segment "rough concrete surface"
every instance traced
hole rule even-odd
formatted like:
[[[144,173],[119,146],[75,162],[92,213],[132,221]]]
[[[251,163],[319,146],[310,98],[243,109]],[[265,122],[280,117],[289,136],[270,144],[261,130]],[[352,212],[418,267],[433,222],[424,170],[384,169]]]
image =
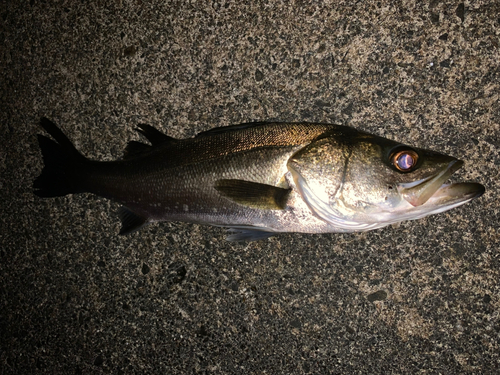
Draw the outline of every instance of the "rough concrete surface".
[[[284,1],[257,2],[225,1],[5,1],[0,4],[1,109],[0,114],[0,374],[93,374],[97,373],[204,374],[492,374],[498,371],[500,360],[499,148],[500,144],[500,3],[496,1]],[[44,200],[33,195],[32,183],[43,167],[36,136],[41,115],[56,121],[85,155],[100,160],[118,159],[129,140],[139,138],[134,125],[148,123],[175,137],[188,137],[217,126],[264,120],[329,122],[345,124],[419,147],[437,150],[463,159],[466,163],[453,179],[478,181],[486,186],[486,194],[472,203],[439,215],[367,233],[338,235],[290,234],[248,244],[225,242],[223,229],[182,223],[158,223],[130,236],[119,236],[118,204],[86,194]]]

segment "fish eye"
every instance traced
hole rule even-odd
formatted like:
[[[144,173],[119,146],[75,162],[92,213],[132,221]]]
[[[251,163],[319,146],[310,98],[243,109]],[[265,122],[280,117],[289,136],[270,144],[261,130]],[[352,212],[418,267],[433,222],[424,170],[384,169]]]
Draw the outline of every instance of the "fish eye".
[[[395,153],[391,155],[391,159],[392,164],[396,167],[396,169],[402,172],[408,172],[413,170],[417,163],[418,155],[415,151],[411,150],[402,150]]]

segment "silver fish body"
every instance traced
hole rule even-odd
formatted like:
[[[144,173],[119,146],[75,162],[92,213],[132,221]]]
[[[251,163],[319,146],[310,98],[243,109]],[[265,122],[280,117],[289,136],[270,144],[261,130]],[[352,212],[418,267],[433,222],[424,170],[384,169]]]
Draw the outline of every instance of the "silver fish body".
[[[446,186],[443,182],[463,163],[453,157],[415,148],[339,125],[302,123],[254,123],[214,129],[188,139],[173,139],[146,125],[140,125],[138,130],[150,141],[151,145],[131,141],[122,160],[110,162],[91,161],[81,155],[61,131],[50,120],[42,119],[42,126],[55,140],[38,136],[46,167],[34,184],[36,195],[47,197],[83,192],[89,192],[124,204],[120,214],[123,224],[121,233],[128,233],[154,221],[180,221],[228,227],[231,231],[230,240],[255,240],[283,232],[315,233],[364,231],[385,226],[395,222],[422,217],[461,205],[482,194],[485,187],[475,183],[458,184]]]

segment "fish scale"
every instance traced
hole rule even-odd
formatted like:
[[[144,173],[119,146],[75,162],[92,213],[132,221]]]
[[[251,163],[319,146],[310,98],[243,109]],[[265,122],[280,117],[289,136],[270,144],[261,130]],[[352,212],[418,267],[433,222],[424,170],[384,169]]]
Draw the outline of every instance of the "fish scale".
[[[34,182],[35,194],[41,197],[52,197],[75,193],[88,192],[111,199],[124,205],[120,213],[123,234],[132,232],[151,222],[160,221],[180,221],[229,227],[231,240],[256,240],[283,232],[321,233],[363,231],[382,227],[398,221],[414,219],[456,207],[482,195],[485,187],[476,183],[463,183],[444,185],[444,181],[464,163],[454,158],[431,151],[415,148],[344,126],[306,123],[250,123],[213,129],[187,139],[174,139],[147,125],[138,125],[138,131],[150,141],[150,145],[134,141],[129,142],[122,160],[103,162],[90,160],[80,154],[56,125],[44,117],[40,124],[54,139],[38,135],[45,165],[41,175]],[[412,160],[401,164],[400,160]]]

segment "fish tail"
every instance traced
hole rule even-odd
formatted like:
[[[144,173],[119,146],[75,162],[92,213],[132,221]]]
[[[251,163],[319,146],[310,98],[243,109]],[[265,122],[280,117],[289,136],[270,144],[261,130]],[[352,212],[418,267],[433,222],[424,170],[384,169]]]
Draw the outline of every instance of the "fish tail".
[[[42,197],[50,197],[63,196],[69,194],[83,192],[85,191],[79,183],[76,172],[90,161],[80,153],[62,131],[51,121],[46,118],[41,118],[40,124],[54,139],[54,140],[42,135],[38,135],[38,140],[42,153],[44,163],[44,167],[39,177],[35,180],[33,185],[36,195]]]

